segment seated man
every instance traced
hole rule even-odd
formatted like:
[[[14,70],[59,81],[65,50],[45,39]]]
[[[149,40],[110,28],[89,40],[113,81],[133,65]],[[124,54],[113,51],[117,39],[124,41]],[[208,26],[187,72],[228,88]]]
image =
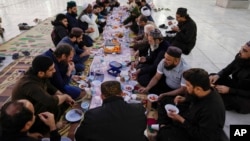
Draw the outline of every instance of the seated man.
[[[151,24],[155,26],[155,24],[153,22],[149,21],[148,20],[145,16],[141,15],[137,18],[137,23],[139,27],[138,35],[134,38],[134,41],[137,41],[142,40],[145,34],[144,33],[144,27],[149,24]]]
[[[223,128],[225,120],[225,110],[222,99],[216,91],[210,87],[209,77],[207,72],[202,69],[196,69],[191,69],[184,72],[183,76],[186,81],[186,85],[188,94],[188,97],[176,96],[173,103],[180,105],[184,102],[189,101],[190,105],[183,112],[181,109],[179,114],[174,111],[167,111],[167,117],[166,115],[166,111],[164,116],[169,118],[170,122],[164,126],[164,125],[160,123],[160,129],[157,137],[157,141],[168,141],[172,140],[177,141],[221,141],[221,136],[223,132]]]
[[[172,31],[177,32],[176,36],[174,38],[170,37],[166,37],[166,41],[167,39],[169,41],[171,45],[178,47],[182,50],[183,54],[188,55],[194,47],[196,42],[197,30],[196,24],[190,17],[187,13],[187,9],[185,8],[178,8],[176,14],[176,19],[178,22],[178,26],[174,26],[172,27]]]
[[[154,25],[150,24],[148,24],[144,26],[144,34],[142,39],[138,40],[134,40],[134,45],[130,47],[133,48],[135,51],[136,49],[135,56],[139,55],[139,50],[145,50],[145,48],[149,45],[148,40],[148,36],[150,33],[152,31],[156,29]]]
[[[75,66],[76,73],[80,73],[81,74],[84,70],[85,69],[84,62],[88,59],[90,54],[90,50],[87,48],[83,46],[82,48],[81,46],[79,47],[78,45],[82,40],[83,31],[80,28],[74,27],[71,31],[69,35],[69,36],[64,37],[59,43],[59,44],[64,43],[66,43],[70,45],[74,48],[75,52],[73,59]]]
[[[97,107],[93,109],[88,110],[85,114],[84,119],[81,124],[76,131],[75,136],[76,141],[135,141],[147,141],[144,135],[144,131],[146,128],[146,122],[145,109],[142,104],[129,104],[125,102],[121,96],[122,92],[120,83],[117,81],[107,81],[101,84],[101,97],[103,100],[103,104],[101,107]]]
[[[43,54],[43,55],[47,56],[53,60],[55,67],[56,72],[53,75],[51,79],[50,77],[50,82],[58,89],[64,93],[66,93],[69,95],[74,99],[79,99],[83,97],[86,93],[78,87],[73,86],[69,85],[70,79],[71,81],[72,73],[75,69],[74,62],[72,62],[72,61],[74,54],[74,48],[69,45],[70,44],[64,44],[62,43],[58,45],[55,51],[54,51],[51,49],[50,49]]]
[[[76,27],[80,27],[77,19],[77,9],[76,2],[74,1],[70,1],[68,2],[67,3],[67,11],[66,15],[68,22],[68,29],[69,33],[71,32],[72,28]],[[94,46],[93,45],[93,40],[87,35],[83,34],[82,38],[83,42],[82,44],[84,44],[88,47]]]
[[[3,141],[40,141],[37,139],[33,138],[29,136],[28,132],[35,120],[35,115],[34,108],[32,104],[32,103],[27,100],[22,99],[22,100],[15,101],[11,101],[4,104],[1,110],[0,119],[1,122],[0,127],[0,140]],[[50,140],[53,141],[58,141],[62,140],[60,135],[57,131],[53,113],[45,112],[44,112],[37,115],[49,128],[50,130]]]
[[[142,87],[138,90],[143,93],[146,93],[150,91],[151,93],[160,94],[159,99],[160,101],[163,97],[168,96],[175,96],[184,92],[185,92],[184,80],[182,76],[182,74],[185,70],[189,69],[189,67],[185,61],[181,57],[182,52],[179,48],[172,46],[170,46],[165,53],[164,58],[160,62],[157,67],[157,71],[146,87]],[[160,79],[164,76],[167,78],[163,79]]]
[[[143,51],[139,51],[139,57],[140,55],[139,64],[135,67],[137,67],[137,69],[135,73],[135,76],[137,76],[137,79],[140,85],[145,86],[147,86],[151,79],[154,75],[156,72],[157,66],[159,63],[164,57],[164,55],[169,45],[168,44],[166,41],[164,41],[161,33],[157,28],[149,33],[148,40],[149,45],[148,46],[144,52]]]
[[[211,83],[215,85],[215,89],[220,93],[224,102],[225,106],[227,110],[234,110],[237,112],[245,114],[250,113],[250,60],[250,40],[249,42],[242,46],[240,51],[236,56],[234,60],[226,67],[216,74],[210,76]]]
[[[131,31],[133,31],[134,34],[138,34],[139,28],[137,24],[136,19],[137,18],[140,16],[140,12],[138,7],[136,7],[138,6],[134,7],[130,13],[131,13],[129,17],[126,18],[123,22],[123,24],[127,27],[129,27]]]
[[[39,56],[35,57],[33,61],[32,62],[32,66],[25,74],[16,84],[13,89],[12,94],[12,100],[26,99],[30,101],[34,106],[35,110],[35,115],[48,111],[54,114],[55,116],[56,121],[59,121],[60,117],[64,111],[60,111],[64,108],[59,106],[66,102],[70,105],[73,101],[74,102],[71,97],[66,94],[64,94],[53,86],[49,81],[48,78],[52,77],[52,76],[55,71],[54,65],[53,61],[49,58],[45,56]],[[41,120],[40,121],[38,117],[34,124],[30,130],[32,132],[38,132],[44,134],[48,132],[49,130]]]

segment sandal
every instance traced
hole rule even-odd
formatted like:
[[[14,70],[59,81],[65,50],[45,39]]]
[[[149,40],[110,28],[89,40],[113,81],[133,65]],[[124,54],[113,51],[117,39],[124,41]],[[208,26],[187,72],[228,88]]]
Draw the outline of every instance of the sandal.
[[[159,28],[167,29],[169,27],[164,24],[160,24],[162,25],[159,25]]]
[[[18,53],[14,53],[12,56],[12,59],[15,60],[19,58],[19,54]]]
[[[23,55],[26,56],[30,56],[30,52],[28,51],[22,51]]]

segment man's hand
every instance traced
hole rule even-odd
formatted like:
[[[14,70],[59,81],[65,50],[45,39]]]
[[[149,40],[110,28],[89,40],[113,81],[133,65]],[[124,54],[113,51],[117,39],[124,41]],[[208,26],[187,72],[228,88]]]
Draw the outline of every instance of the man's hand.
[[[181,123],[184,123],[185,119],[181,116],[180,115],[175,113],[176,112],[170,112],[172,111],[168,112],[168,114],[167,114],[169,118],[171,118],[173,120],[177,121]]]
[[[165,93],[163,93],[159,95],[158,100],[159,102],[161,100],[166,96]]]
[[[177,104],[184,102],[186,98],[182,96],[176,96],[174,100],[175,105],[179,105]]]
[[[217,75],[213,75],[209,76],[210,82],[212,84],[213,84],[219,79],[219,75],[215,74]]]
[[[218,92],[219,93],[224,94],[228,94],[229,92],[229,90],[230,88],[226,86],[222,85],[216,85],[215,88]]]
[[[171,28],[172,30],[173,31],[179,32],[180,30],[178,26],[174,26]]]
[[[140,57],[139,58],[139,62],[142,63],[146,62],[146,57],[142,56]]]
[[[39,117],[46,125],[50,127],[50,131],[56,130],[56,126],[54,118],[54,114],[53,114],[49,112],[45,112],[38,114]]]
[[[75,69],[75,67],[74,62],[69,62],[68,65],[68,71],[71,72]]]
[[[145,87],[141,87],[141,89],[140,87],[138,91],[141,93],[148,93],[148,89]]]

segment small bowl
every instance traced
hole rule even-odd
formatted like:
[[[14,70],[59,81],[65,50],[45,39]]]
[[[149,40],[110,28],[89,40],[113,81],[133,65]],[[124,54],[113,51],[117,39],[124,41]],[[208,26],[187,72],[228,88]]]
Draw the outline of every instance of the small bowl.
[[[124,96],[122,97],[129,96],[132,94],[130,92],[123,90],[122,94],[120,95]]]
[[[147,97],[147,98],[150,102],[154,102],[158,100],[158,95],[154,94],[149,94]]]
[[[131,92],[134,88],[134,86],[130,85],[124,85],[123,89],[126,91]]]
[[[90,104],[88,103],[90,102],[84,101],[81,103],[81,108],[84,110],[88,110]]]
[[[177,114],[179,113],[179,109],[174,105],[170,104],[166,104],[168,105],[165,105],[165,109],[169,115],[170,112],[175,112],[173,113]]]
[[[111,68],[107,70],[108,74],[113,75],[111,76],[117,77],[118,75],[118,73],[119,75],[121,71],[119,69],[113,68]]]

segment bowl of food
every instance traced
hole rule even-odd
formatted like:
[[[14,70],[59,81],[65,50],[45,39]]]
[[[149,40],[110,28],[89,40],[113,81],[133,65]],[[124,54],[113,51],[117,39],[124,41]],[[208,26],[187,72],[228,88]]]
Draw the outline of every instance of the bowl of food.
[[[88,87],[88,85],[85,81],[84,83],[81,83],[78,85],[80,89],[84,89]]]
[[[122,94],[120,95],[124,97],[126,96],[130,96],[132,94],[130,92],[123,90]]]
[[[88,110],[90,104],[88,103],[90,102],[84,101],[81,103],[81,107],[84,111]]]
[[[147,97],[147,98],[150,102],[154,102],[158,100],[158,95],[154,94],[149,94]]]
[[[130,85],[124,85],[124,88],[122,88],[126,91],[131,92],[134,88],[134,86]]]
[[[165,106],[165,110],[166,110],[168,114],[171,113],[179,114],[177,113],[179,113],[179,109],[174,105],[170,104],[166,104]]]

